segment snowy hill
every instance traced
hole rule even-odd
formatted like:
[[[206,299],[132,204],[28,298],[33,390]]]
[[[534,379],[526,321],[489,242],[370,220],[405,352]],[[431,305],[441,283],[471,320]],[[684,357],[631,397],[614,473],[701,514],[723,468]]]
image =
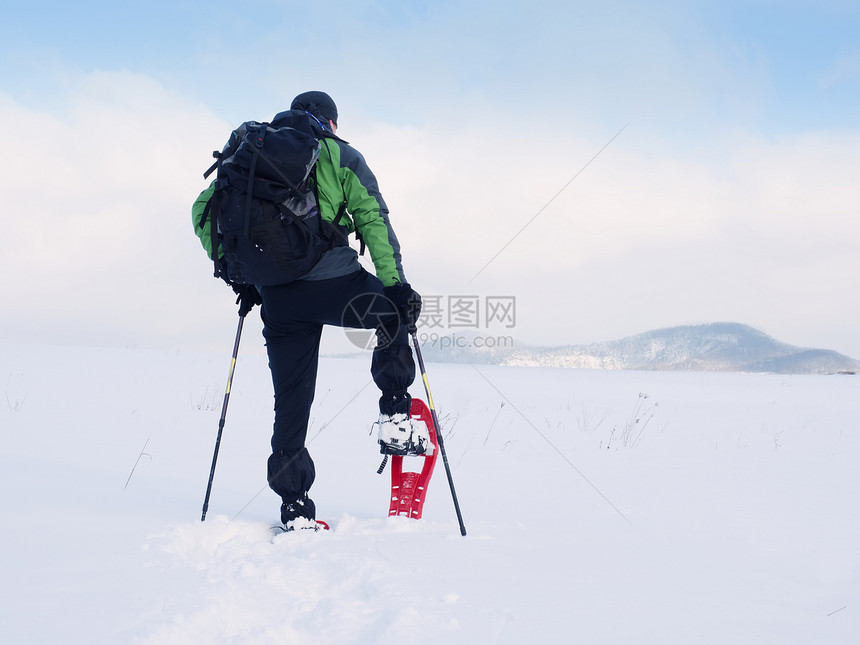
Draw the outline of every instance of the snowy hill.
[[[435,360],[516,366],[649,370],[682,370],[798,374],[856,373],[860,368],[860,362],[831,350],[799,348],[779,341],[751,327],[736,323],[715,323],[702,325],[675,327],[651,331],[614,341],[549,348],[539,347],[481,350],[459,348],[446,350],[430,346],[427,351]]]
[[[429,488],[423,519],[387,518],[388,475],[376,475],[380,459],[370,429],[378,396],[368,374],[369,359],[322,359],[309,441],[319,477],[311,493],[333,532],[271,535],[279,504],[265,482],[273,399],[265,357],[240,351],[207,521],[199,521],[230,356],[175,351],[15,346],[0,347],[5,404],[0,406],[0,495],[5,529],[0,534],[0,642],[9,643],[224,645],[328,644],[395,645],[566,643],[655,645],[701,643],[806,645],[853,643],[860,632],[860,519],[855,511],[860,484],[856,380],[842,377],[682,372],[580,370],[427,364],[468,535],[461,538],[441,464]]]

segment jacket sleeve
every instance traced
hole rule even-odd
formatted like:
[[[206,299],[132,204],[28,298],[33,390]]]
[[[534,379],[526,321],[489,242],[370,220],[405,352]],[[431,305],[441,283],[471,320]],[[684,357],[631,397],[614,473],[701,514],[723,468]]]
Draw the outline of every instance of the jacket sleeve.
[[[386,287],[406,280],[403,269],[399,243],[390,222],[388,209],[381,195],[376,178],[361,154],[349,145],[341,145],[340,177],[344,193],[345,204],[359,234],[367,246],[378,277]]]
[[[211,198],[215,188],[214,181],[209,187],[202,191],[195,201],[192,207],[192,223],[194,230],[207,254],[210,259],[212,258],[212,245],[210,224],[208,220],[204,223],[203,218],[206,206]],[[222,255],[219,248],[219,257]]]

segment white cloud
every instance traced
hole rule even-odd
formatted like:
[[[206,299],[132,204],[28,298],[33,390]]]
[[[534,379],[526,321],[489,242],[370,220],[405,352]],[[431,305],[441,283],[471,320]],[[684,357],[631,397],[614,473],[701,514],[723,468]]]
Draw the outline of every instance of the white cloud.
[[[185,307],[199,299],[188,277],[205,268],[205,255],[198,245],[199,257],[191,257],[195,243],[190,224],[190,204],[205,184],[201,175],[208,162],[207,154],[230,129],[202,107],[189,103],[148,78],[125,72],[97,72],[82,78],[61,114],[31,112],[4,96],[0,104],[3,123],[16,124],[4,132],[4,150],[14,151],[0,181],[7,209],[5,233],[0,240],[0,254],[8,271],[22,279],[3,281],[2,298],[19,306],[4,315],[3,328],[11,336],[38,334],[41,340],[61,339],[84,333],[90,342],[99,342],[99,331],[109,334],[110,342],[132,342],[150,331],[174,331]]]
[[[860,200],[857,183],[860,140],[856,133],[820,132],[769,140],[744,134],[684,151],[633,123],[521,233],[517,233],[615,133],[571,121],[551,130],[524,127],[514,108],[483,112],[480,121],[405,127],[371,121],[352,113],[341,133],[364,153],[378,177],[403,246],[407,275],[425,294],[514,294],[519,304],[517,333],[522,342],[586,342],[680,323],[731,320],[757,325],[789,342],[830,347],[860,357],[853,324],[860,312],[860,225],[853,215]],[[97,72],[83,77],[57,113],[33,112],[0,95],[0,117],[11,126],[2,135],[7,162],[0,184],[7,212],[0,250],[5,275],[0,294],[6,304],[0,325],[4,337],[79,342],[228,345],[236,314],[228,289],[210,277],[209,264],[190,228],[190,204],[205,185],[201,174],[234,125],[149,78],[125,72]],[[507,243],[509,247],[473,282],[472,277]]]
[[[609,147],[521,233],[517,232],[606,142],[569,133],[542,134],[506,131],[502,122],[492,122],[485,133],[472,130],[422,131],[381,126],[361,133],[368,140],[404,246],[408,272],[415,285],[433,293],[517,294],[521,301],[518,329],[523,341],[560,343],[607,339],[659,326],[730,319],[759,326],[794,343],[829,347],[860,356],[853,329],[860,307],[855,295],[860,286],[860,220],[852,216],[860,197],[856,177],[860,172],[860,137],[855,133],[821,132],[769,140],[744,134],[682,157],[668,145],[642,145],[634,125]],[[509,241],[509,245],[473,283],[470,279]]]

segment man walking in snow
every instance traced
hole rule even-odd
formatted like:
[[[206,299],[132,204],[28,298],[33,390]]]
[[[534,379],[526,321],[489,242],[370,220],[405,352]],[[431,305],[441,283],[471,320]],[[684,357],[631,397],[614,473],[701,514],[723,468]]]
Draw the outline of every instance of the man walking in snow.
[[[379,443],[383,454],[423,454],[430,441],[424,424],[411,424],[409,417],[411,398],[407,391],[414,379],[415,367],[408,339],[420,311],[420,296],[411,288],[403,272],[399,243],[389,220],[389,213],[373,174],[361,154],[337,135],[338,111],[332,98],[322,91],[300,93],[292,102],[290,112],[304,112],[322,145],[310,180],[315,183],[320,218],[333,232],[331,246],[311,269],[295,280],[273,286],[233,285],[246,311],[260,303],[268,357],[274,389],[274,424],[268,468],[268,484],[282,499],[281,520],[289,529],[298,518],[315,519],[315,504],[308,495],[315,478],[314,464],[305,444],[318,367],[319,347],[323,325],[377,330],[377,345],[373,352],[371,367],[372,378],[380,390]],[[355,231],[367,247],[377,275],[366,272],[358,260],[358,254],[346,241],[348,234]],[[200,216],[213,193],[212,185],[199,196],[193,208],[194,227],[206,247]],[[277,127],[278,115],[270,124]]]

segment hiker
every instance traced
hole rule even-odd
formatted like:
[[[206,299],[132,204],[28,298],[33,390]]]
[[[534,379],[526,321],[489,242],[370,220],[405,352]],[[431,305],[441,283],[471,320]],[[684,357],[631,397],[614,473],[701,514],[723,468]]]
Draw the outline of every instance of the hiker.
[[[323,325],[376,330],[377,343],[371,359],[371,375],[382,393],[379,402],[378,440],[382,454],[424,454],[430,440],[425,425],[409,422],[411,397],[407,391],[416,375],[408,334],[414,331],[422,300],[407,282],[401,263],[400,248],[376,179],[360,152],[337,136],[338,112],[334,101],[325,92],[311,91],[297,95],[287,112],[276,115],[267,129],[263,123],[260,135],[270,137],[279,124],[305,118],[318,142],[318,157],[306,182],[316,190],[308,191],[317,205],[325,246],[320,258],[294,279],[285,279],[275,284],[243,284],[235,279],[242,265],[235,261],[231,267],[226,238],[219,230],[221,249],[228,261],[216,259],[216,270],[239,295],[240,315],[259,303],[274,392],[274,424],[268,468],[269,487],[282,498],[281,521],[286,526],[301,518],[315,519],[315,505],[308,493],[315,479],[314,464],[305,444],[318,367],[319,347]],[[202,215],[213,193],[214,183],[198,197],[193,210],[195,230],[210,253],[214,244],[208,240],[209,226]],[[369,251],[376,275],[369,274],[359,263],[358,252],[347,243],[347,235],[354,231]],[[227,164],[242,131],[236,130],[220,156],[222,164]]]

